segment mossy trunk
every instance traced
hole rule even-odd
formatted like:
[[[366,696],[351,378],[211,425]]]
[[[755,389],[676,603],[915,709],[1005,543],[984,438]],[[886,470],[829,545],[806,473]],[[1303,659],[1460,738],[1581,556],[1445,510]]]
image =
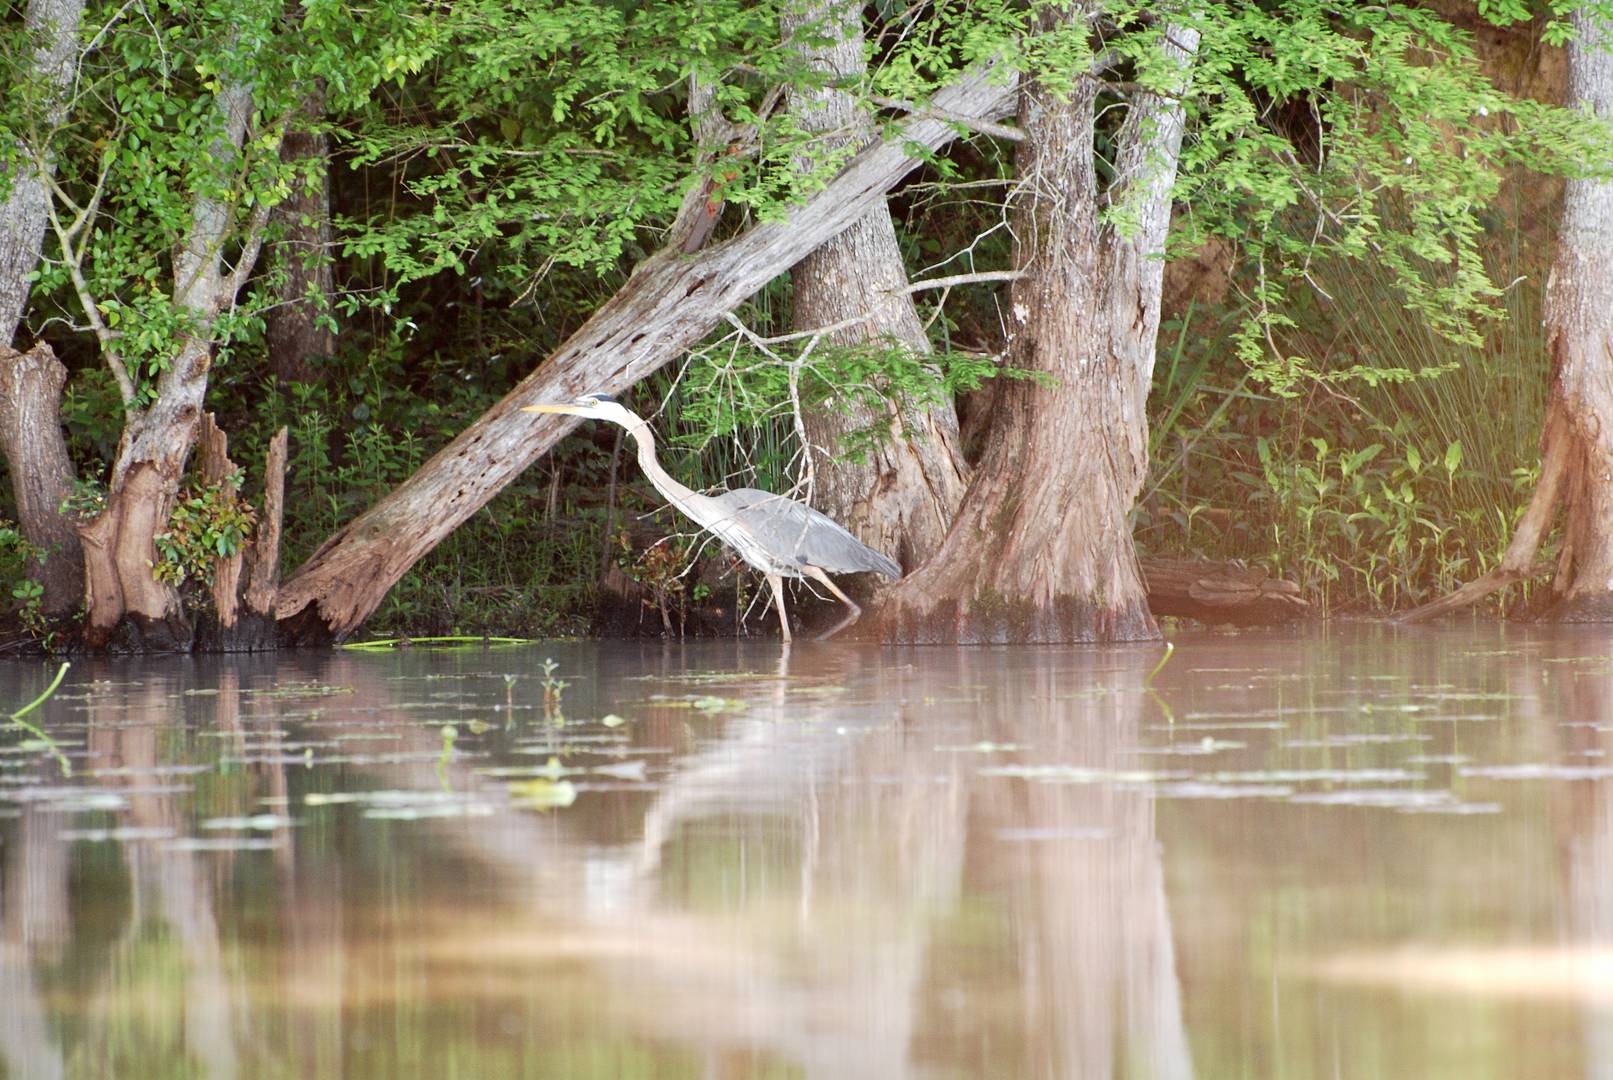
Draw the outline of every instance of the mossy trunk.
[[[1115,181],[1103,192],[1094,165],[1096,80],[1081,80],[1066,94],[1028,83],[1022,90],[1020,121],[1025,134],[1016,165],[1023,180],[1014,210],[1015,266],[1021,273],[1012,290],[1008,366],[1049,376],[1048,384],[1018,380],[999,389],[986,450],[953,528],[933,560],[887,593],[864,626],[888,642],[1092,642],[1146,639],[1156,635],[1127,519],[1148,467],[1145,404],[1157,335],[1165,234],[1182,127],[1181,109],[1171,100],[1139,92],[1120,134]],[[1125,234],[1099,219],[1102,198],[1135,201],[1135,229]],[[1184,69],[1197,45],[1196,32],[1174,27],[1163,46]],[[1079,4],[1065,9],[1063,19],[1082,20],[1089,13]]]
[[[97,650],[148,652],[188,651],[194,631],[176,588],[156,578],[154,568],[159,561],[155,538],[166,530],[198,431],[211,357],[210,341],[191,337],[159,378],[157,398],[147,408],[129,413],[108,487],[105,508],[78,529],[83,544],[86,582],[86,644]]]

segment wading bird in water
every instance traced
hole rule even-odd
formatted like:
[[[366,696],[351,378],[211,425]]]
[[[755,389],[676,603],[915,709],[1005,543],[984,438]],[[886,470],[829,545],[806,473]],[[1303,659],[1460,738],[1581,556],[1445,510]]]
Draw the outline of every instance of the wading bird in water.
[[[792,637],[785,609],[783,577],[809,578],[822,584],[850,609],[848,615],[818,638],[829,638],[860,618],[861,608],[828,578],[831,573],[877,572],[894,581],[902,576],[899,564],[864,544],[838,523],[803,503],[769,492],[748,488],[733,489],[708,496],[696,492],[674,479],[656,460],[653,434],[647,422],[605,394],[586,394],[568,403],[544,404],[524,407],[522,411],[569,415],[609,421],[624,427],[636,442],[638,462],[653,485],[677,509],[723,541],[766,577],[772,592],[785,643]]]

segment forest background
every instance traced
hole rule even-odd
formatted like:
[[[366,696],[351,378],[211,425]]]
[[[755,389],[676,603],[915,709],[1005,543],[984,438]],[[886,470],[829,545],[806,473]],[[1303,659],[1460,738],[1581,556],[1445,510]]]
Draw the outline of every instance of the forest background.
[[[1201,4],[579,2],[343,5],[37,1],[7,8],[0,62],[7,68],[4,153],[12,206],[32,175],[46,192],[41,237],[11,338],[18,357],[42,341],[64,368],[58,421],[71,478],[57,506],[76,536],[104,521],[133,447],[173,427],[164,395],[213,413],[238,475],[184,448],[145,562],[157,587],[204,606],[222,561],[254,547],[274,434],[288,428],[280,564],[293,569],[488,413],[668,247],[686,259],[781,218],[823,189],[861,144],[909,117],[938,117],[955,129],[889,192],[888,206],[918,338],[812,335],[802,274],[776,273],[675,362],[634,379],[623,397],[661,432],[666,465],[692,487],[744,484],[828,500],[888,443],[891,419],[940,411],[965,468],[988,454],[999,397],[1058,382],[1013,360],[1016,211],[1025,136],[1006,116],[967,118],[921,104],[984,61],[1036,81],[1069,70],[1096,81],[1095,172],[1107,180],[1140,96],[1187,104],[1168,248],[1147,409],[1147,474],[1127,521],[1141,553],[1242,560],[1296,581],[1320,612],[1392,612],[1424,603],[1497,567],[1538,479],[1552,364],[1541,322],[1563,180],[1613,168],[1604,131],[1561,105],[1569,100],[1567,6],[1510,2],[1356,5],[1307,0]],[[745,613],[755,585],[657,505],[614,429],[576,431],[411,565],[363,622],[367,633],[543,635],[587,630],[603,587],[630,598],[631,627],[661,633]],[[11,435],[0,485],[0,581],[18,642],[70,635],[73,617],[40,568],[63,548],[22,529],[21,434]],[[1182,25],[1198,40],[1191,80],[1165,62]],[[815,125],[811,97],[851,104],[857,119]],[[1117,195],[1102,210],[1124,236],[1132,204]],[[1527,581],[1493,601],[1503,610],[1530,599]],[[35,415],[6,422],[38,435],[56,421]],[[51,60],[51,27],[75,26]],[[858,63],[823,58],[849,42]]]

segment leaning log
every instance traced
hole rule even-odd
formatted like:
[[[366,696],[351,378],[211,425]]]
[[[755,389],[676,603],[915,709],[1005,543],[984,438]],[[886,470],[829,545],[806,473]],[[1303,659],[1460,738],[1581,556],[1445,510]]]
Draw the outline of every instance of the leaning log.
[[[1312,610],[1296,584],[1271,576],[1266,570],[1237,563],[1190,559],[1144,558],[1140,560],[1147,593],[1148,605],[1153,615],[1188,617],[1208,622],[1246,626],[1281,624],[1308,616]]]

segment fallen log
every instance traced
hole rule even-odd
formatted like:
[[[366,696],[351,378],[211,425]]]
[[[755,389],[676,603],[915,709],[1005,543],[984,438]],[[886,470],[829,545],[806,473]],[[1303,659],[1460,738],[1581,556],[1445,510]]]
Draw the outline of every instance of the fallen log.
[[[1193,559],[1147,558],[1140,559],[1150,611],[1157,616],[1185,616],[1208,622],[1245,626],[1281,624],[1308,616],[1312,610],[1297,584],[1272,576],[1263,569],[1238,563]]]

